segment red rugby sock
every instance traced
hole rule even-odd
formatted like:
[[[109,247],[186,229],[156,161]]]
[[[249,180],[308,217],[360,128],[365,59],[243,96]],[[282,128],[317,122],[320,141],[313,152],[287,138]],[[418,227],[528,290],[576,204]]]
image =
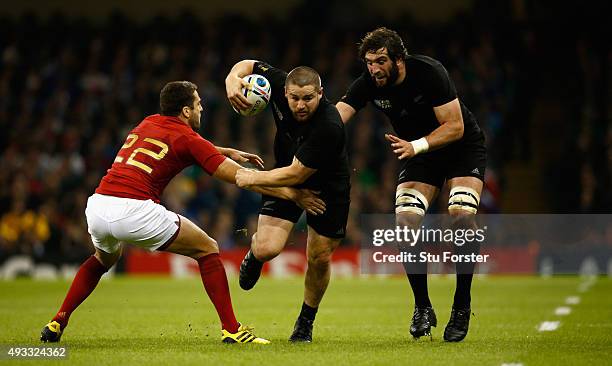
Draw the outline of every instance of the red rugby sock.
[[[69,318],[72,312],[90,295],[97,285],[101,277],[107,270],[94,256],[91,256],[81,265],[74,279],[62,305],[58,312],[52,320],[56,321],[61,325],[61,329],[64,329],[68,323]]]
[[[218,253],[213,253],[197,259],[199,265],[202,282],[209,297],[215,307],[222,324],[222,328],[229,332],[234,333],[239,329],[239,324],[236,319],[233,311],[229,287],[224,267],[221,261]]]

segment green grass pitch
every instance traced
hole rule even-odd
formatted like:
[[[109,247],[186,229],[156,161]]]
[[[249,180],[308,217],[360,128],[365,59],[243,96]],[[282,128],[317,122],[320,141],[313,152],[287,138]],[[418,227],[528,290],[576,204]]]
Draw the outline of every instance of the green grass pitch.
[[[319,311],[312,344],[289,344],[287,340],[301,304],[303,287],[302,278],[282,279],[263,278],[251,292],[245,292],[238,288],[236,278],[230,278],[233,300],[239,321],[256,327],[256,334],[271,339],[272,345],[221,345],[217,316],[203,289],[199,278],[185,279],[120,277],[102,281],[96,290],[73,315],[61,343],[70,349],[67,360],[15,361],[0,357],[0,363],[102,365],[132,364],[145,365],[312,365],[323,364],[346,365],[500,365],[507,363],[530,365],[596,365],[609,363],[612,358],[612,279],[601,277],[585,292],[578,291],[583,279],[573,276],[545,278],[531,277],[479,277],[474,280],[472,305],[474,314],[468,336],[462,343],[450,344],[442,340],[443,330],[448,320],[454,287],[454,277],[430,276],[430,295],[440,323],[433,331],[433,339],[412,340],[408,332],[412,309],[412,298],[407,281],[400,277],[347,279],[333,278]],[[69,285],[67,281],[36,281],[24,280],[0,281],[0,345],[37,345],[40,330],[58,308]],[[567,296],[580,296],[580,303],[571,306],[571,313],[565,316],[555,315],[555,308],[565,305]],[[538,332],[538,326],[542,321],[561,321],[556,331]]]

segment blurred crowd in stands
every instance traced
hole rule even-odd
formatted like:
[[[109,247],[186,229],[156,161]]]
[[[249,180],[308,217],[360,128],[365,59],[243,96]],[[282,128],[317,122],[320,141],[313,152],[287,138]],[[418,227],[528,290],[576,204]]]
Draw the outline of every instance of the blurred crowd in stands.
[[[234,15],[204,22],[188,11],[173,19],[161,15],[142,24],[118,12],[99,24],[58,14],[44,20],[32,14],[0,20],[0,262],[10,254],[23,253],[48,261],[79,261],[91,251],[84,214],[86,200],[110,166],[128,131],[147,115],[157,113],[159,92],[166,81],[187,79],[197,83],[204,107],[201,134],[219,146],[230,146],[262,155],[269,169],[273,164],[272,148],[275,126],[269,112],[247,119],[233,112],[225,97],[224,78],[233,64],[242,59],[260,59],[287,70],[299,65],[309,65],[321,72],[326,97],[335,102],[364,67],[357,59],[356,43],[368,31],[382,24],[398,31],[404,38],[409,52],[430,55],[445,64],[461,97],[476,116],[487,137],[490,158],[480,212],[503,212],[501,197],[512,176],[504,176],[504,167],[511,162],[533,162],[537,133],[560,143],[549,151],[540,177],[550,189],[549,212],[610,212],[610,165],[612,160],[610,120],[610,66],[612,55],[591,32],[559,31],[565,18],[545,17],[537,6],[516,9],[516,1],[500,2],[494,7],[484,2],[442,24],[418,24],[408,14],[391,23],[380,19],[341,21],[325,11],[326,1],[305,2],[286,20],[269,19],[258,22]],[[162,202],[170,209],[191,218],[218,241],[222,249],[247,245],[256,226],[260,196],[208,178],[199,168],[188,168],[168,186]],[[384,116],[368,107],[348,124],[352,178],[352,202],[346,245],[354,244],[360,213],[393,213],[398,164],[382,134],[391,129]],[[304,223],[299,223],[292,244],[303,245]],[[431,211],[444,213],[445,197]],[[557,19],[558,38],[553,32],[549,19]]]

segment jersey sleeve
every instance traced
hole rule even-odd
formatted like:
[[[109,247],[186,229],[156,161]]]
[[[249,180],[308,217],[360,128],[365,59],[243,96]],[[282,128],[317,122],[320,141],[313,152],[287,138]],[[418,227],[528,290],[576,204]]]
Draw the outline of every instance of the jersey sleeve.
[[[287,74],[284,70],[276,68],[264,62],[260,61],[256,61],[253,68],[253,73],[261,75],[265,77],[270,83],[272,92],[271,93],[272,99],[276,100],[280,100],[284,99],[284,88]]]
[[[225,156],[220,153],[212,143],[198,135],[196,134],[187,138],[184,145],[192,159],[208,174],[212,176],[219,166],[226,158]]]
[[[340,101],[348,104],[352,107],[357,111],[365,107],[368,101],[371,99],[369,91],[369,87],[365,76],[363,74],[353,82],[349,87],[347,91]]]
[[[316,169],[320,169],[329,161],[331,157],[339,154],[343,145],[344,135],[343,129],[339,126],[331,124],[327,124],[316,129],[300,147],[296,153],[295,156],[302,164],[309,168]]]
[[[455,86],[450,77],[447,71],[442,64],[438,63],[428,68],[426,72],[421,76],[424,78],[423,85],[425,96],[430,102],[433,108],[447,103],[457,98],[457,94]]]

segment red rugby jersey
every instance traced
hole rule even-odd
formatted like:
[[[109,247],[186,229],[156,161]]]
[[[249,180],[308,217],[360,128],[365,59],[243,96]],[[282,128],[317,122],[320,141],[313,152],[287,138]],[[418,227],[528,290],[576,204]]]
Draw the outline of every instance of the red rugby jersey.
[[[144,200],[149,199],[159,203],[161,194],[171,179],[186,167],[195,164],[201,166],[211,176],[225,159],[211,143],[192,130],[189,126],[176,117],[163,116],[156,114],[145,118],[141,123],[130,132],[124,144],[119,151],[113,164],[101,181],[95,192],[100,194],[126,198],[140,199]]]

